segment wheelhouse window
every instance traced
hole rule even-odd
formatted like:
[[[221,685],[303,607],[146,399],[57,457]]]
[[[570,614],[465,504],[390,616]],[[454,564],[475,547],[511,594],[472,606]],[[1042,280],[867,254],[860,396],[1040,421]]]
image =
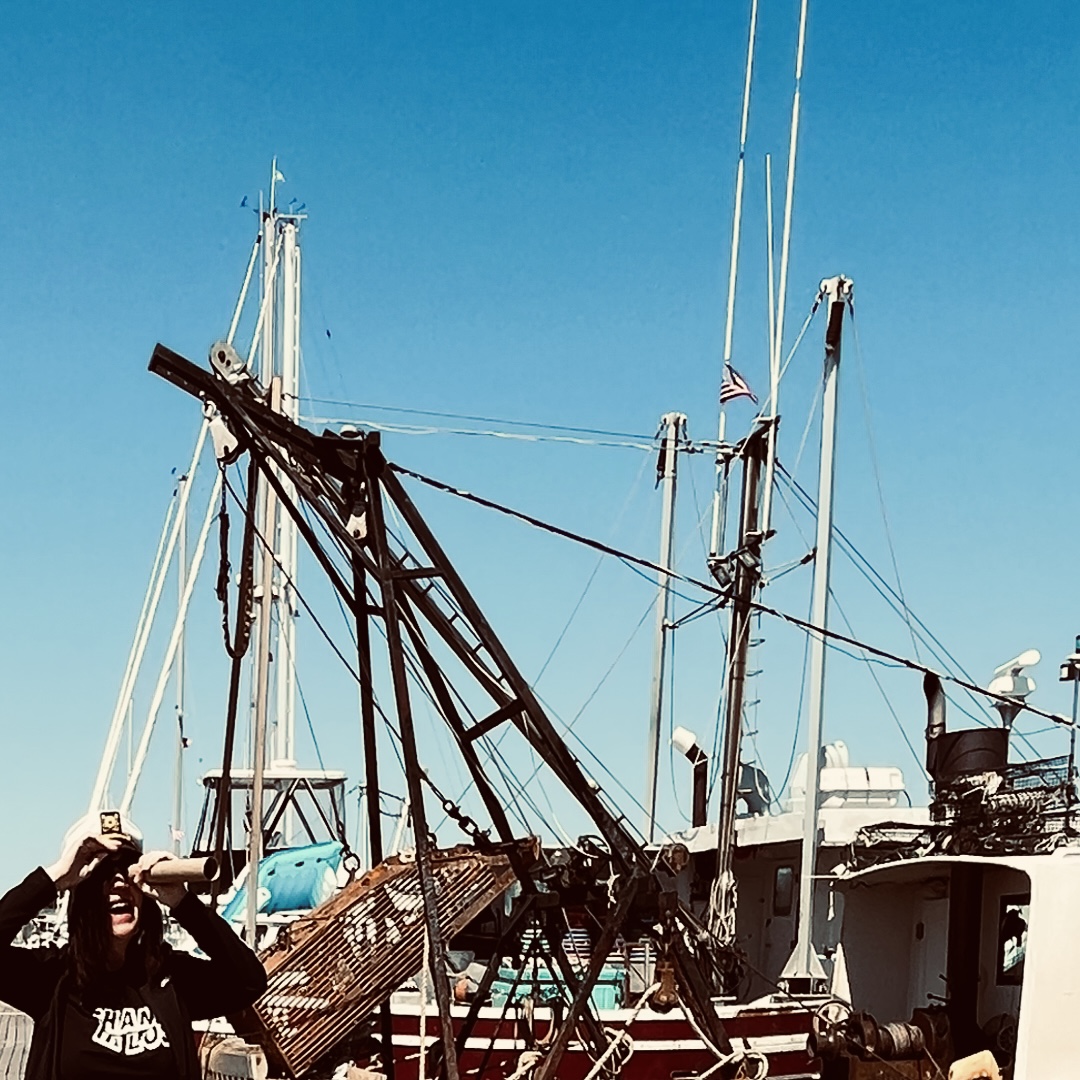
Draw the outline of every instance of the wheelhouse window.
[[[779,917],[790,916],[793,908],[795,875],[793,866],[781,866],[776,869],[774,877],[773,908],[773,915]]]
[[[1019,985],[1023,982],[1024,962],[1026,953],[1030,894],[1014,894],[1001,897],[999,910],[996,985]]]

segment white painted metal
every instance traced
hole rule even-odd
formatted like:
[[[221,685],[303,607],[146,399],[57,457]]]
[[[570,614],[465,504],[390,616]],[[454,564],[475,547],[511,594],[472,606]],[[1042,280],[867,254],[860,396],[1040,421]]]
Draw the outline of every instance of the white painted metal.
[[[166,519],[167,543],[156,559],[125,670],[90,799],[88,813],[93,814],[105,809],[105,801],[121,743],[125,722],[153,623],[165,584],[167,570],[172,560],[190,497],[191,485],[207,436],[209,425],[205,419],[200,428],[195,447],[186,475],[189,481],[178,494],[171,529]]]
[[[770,403],[775,404],[778,385],[774,388],[772,384],[773,356],[778,352],[776,344],[776,285],[774,269],[773,191],[771,164],[771,155],[765,155],[766,205],[767,273],[768,331],[768,340],[770,364]]]
[[[1000,856],[936,856],[879,865],[852,875],[838,884],[846,895],[842,939],[854,1006],[884,1018],[890,1001],[896,1001],[894,1020],[903,1017],[922,976],[919,952],[912,948],[912,928],[920,915],[926,915],[925,897],[938,895],[954,866],[979,865],[983,872],[982,936],[977,1020],[981,1023],[1003,1014],[1016,1018],[1015,1058],[1010,1075],[1016,1080],[1075,1077],[1076,1073],[1075,1017],[1080,995],[1080,936],[1076,931],[1076,898],[1080,893],[1080,851],[1074,843],[1048,854]],[[1022,986],[998,985],[993,976],[999,939],[998,906],[1002,895],[1030,892]],[[937,954],[932,956],[934,979],[927,988],[940,995],[947,928],[926,923],[923,940],[939,942]],[[938,905],[938,918],[947,919],[947,905]]]
[[[671,609],[671,576],[675,521],[674,517],[678,448],[679,440],[685,429],[686,415],[679,413],[667,413],[661,419],[663,432],[662,515],[659,564],[665,570],[658,575],[658,589],[646,767],[646,803],[647,817],[645,835],[650,843],[655,838],[657,787],[666,657],[666,645]]]
[[[275,373],[274,339],[275,335],[276,276],[279,254],[279,246],[275,232],[275,217],[272,204],[263,222],[263,271],[260,314],[261,321],[259,346],[260,364],[260,379],[264,387],[268,387]]]
[[[256,943],[256,922],[258,906],[258,870],[262,855],[263,781],[265,766],[267,725],[269,698],[269,673],[273,596],[274,552],[264,548],[262,554],[261,581],[257,646],[255,656],[255,704],[252,735],[252,785],[248,851],[248,880],[245,928],[247,942],[253,948]],[[265,492],[260,533],[269,543],[274,535],[277,510],[277,494],[269,484],[264,484]],[[280,409],[280,380],[275,377],[270,383],[270,408]]]
[[[153,730],[167,688],[199,570],[205,550],[211,525],[216,515],[221,489],[221,473],[215,481],[200,530],[180,605],[176,615],[163,662],[143,727],[120,805],[121,814],[129,814],[137,785],[146,759]]]
[[[823,633],[811,631],[805,805],[799,886],[798,932],[795,949],[784,970],[784,978],[791,980],[823,979],[824,973],[813,945],[813,882],[816,864],[822,724],[824,707],[826,650]],[[840,340],[838,335],[832,347],[826,347],[824,378],[816,537],[811,624],[827,630],[828,620],[833,517],[833,499]],[[851,298],[852,284],[847,278],[837,277],[821,282],[821,292],[825,295],[828,325],[834,305],[844,306]]]
[[[745,71],[731,243],[723,360],[725,365],[730,362],[732,350],[734,311],[741,227],[745,166],[745,157],[756,33],[758,0],[752,0]],[[725,449],[726,425],[726,409],[722,401],[719,406],[718,439],[710,548],[710,556],[715,558],[722,554],[726,521],[727,483],[729,457]]]
[[[262,271],[260,285],[260,307],[249,359],[249,368],[257,354],[259,360],[258,373],[261,386],[270,394],[277,371],[275,349],[277,278],[282,244],[277,234],[274,207],[274,193],[277,170],[275,158],[272,164],[269,205],[261,215],[262,243]],[[264,564],[268,564],[270,584],[266,598],[260,591],[255,592],[253,640],[262,642],[263,620],[267,621],[267,657],[272,653],[274,558],[259,542],[255,544],[254,581],[261,582],[266,579]],[[266,512],[269,484],[259,483],[256,494],[256,523],[261,535],[268,543],[276,545],[272,519],[268,522]],[[256,715],[261,705],[253,676],[249,713],[247,752],[249,764],[253,762]],[[253,663],[257,671],[259,660],[257,651]]]
[[[176,725],[175,737],[176,751],[174,775],[173,809],[170,830],[173,852],[178,855],[182,854],[183,834],[183,783],[184,749],[183,728],[185,701],[185,629],[182,623],[174,670]],[[187,525],[186,515],[181,525],[178,549],[177,566],[178,604],[182,605],[187,583]],[[184,486],[191,481],[183,475],[177,483]]]
[[[254,361],[257,356],[262,357],[262,345],[266,336],[265,331],[269,321],[269,309],[273,294],[265,293],[261,296],[259,312],[246,364],[249,370],[254,370]],[[272,234],[264,227],[264,261],[268,258],[270,263],[269,267],[264,266],[263,283],[265,288],[268,273],[271,281],[275,273],[281,245],[273,243]],[[268,235],[272,238],[269,242],[265,238]],[[260,363],[260,374],[263,368]]]
[[[405,834],[409,823],[411,804],[407,795],[402,803],[395,829],[387,856],[394,855],[401,853]],[[375,812],[378,812],[377,804]]]
[[[253,245],[244,280],[230,325],[226,340],[229,344],[233,343],[234,339],[246,298],[262,241],[262,231],[260,230]]]
[[[297,532],[295,524],[287,512],[279,514],[277,549],[281,570],[275,590],[277,645],[273,653],[276,659],[276,700],[272,757],[279,760],[295,760],[296,656],[296,618],[298,613],[295,586],[297,567]],[[299,253],[296,222],[286,218],[281,225],[282,242],[281,275],[281,315],[279,331],[281,346],[281,410],[292,420],[298,417],[299,376]],[[290,501],[295,501],[295,489],[289,478],[279,475]],[[291,815],[286,822],[286,836],[291,832]]]
[[[769,430],[762,509],[762,532],[768,533],[771,522],[772,493],[775,473],[778,396],[779,377],[785,315],[796,161],[801,103],[801,88],[808,8],[808,0],[802,0],[801,7],[789,141],[784,218],[776,311],[776,325],[770,362],[770,416],[773,420]]]

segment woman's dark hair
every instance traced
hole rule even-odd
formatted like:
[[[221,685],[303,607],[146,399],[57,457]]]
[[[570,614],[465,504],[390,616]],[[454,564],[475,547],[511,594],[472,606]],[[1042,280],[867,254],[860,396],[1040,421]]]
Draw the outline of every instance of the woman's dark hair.
[[[72,892],[68,912],[68,937],[75,987],[82,993],[105,973],[112,934],[107,891],[104,886],[119,872],[126,873],[128,867],[138,859],[140,853],[133,847],[127,847],[106,856]],[[140,905],[137,932],[127,951],[125,966],[140,976],[140,982],[153,977],[159,969],[162,955],[163,923],[159,906],[148,896]]]

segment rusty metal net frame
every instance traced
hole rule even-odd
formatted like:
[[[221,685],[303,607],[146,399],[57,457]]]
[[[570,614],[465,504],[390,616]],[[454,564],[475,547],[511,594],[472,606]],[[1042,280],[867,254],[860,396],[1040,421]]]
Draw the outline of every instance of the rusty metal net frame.
[[[372,1015],[373,1010],[424,965],[424,902],[415,860],[399,855],[376,867],[307,917],[291,925],[264,957],[269,987],[255,1005],[256,1014],[275,1050],[294,1076],[302,1076],[315,1062]],[[516,880],[507,854],[482,854],[466,847],[431,852],[441,928],[448,937],[459,931]]]
[[[618,812],[586,774],[400,482],[399,469],[383,457],[378,432],[357,433],[357,438],[309,432],[267,406],[262,389],[250,379],[206,372],[160,344],[151,357],[150,368],[216,410],[236,444],[221,467],[247,451],[251,484],[268,483],[356,623],[357,679],[360,686],[367,786],[378,791],[375,698],[368,624],[378,619],[385,643],[417,852],[412,877],[420,902],[408,919],[410,947],[398,946],[406,956],[377,971],[380,989],[368,996],[359,973],[363,950],[336,928],[337,945],[290,980],[271,965],[272,1027],[280,1027],[280,1055],[298,1075],[334,1040],[318,1034],[322,1022],[310,1015],[341,1005],[346,1015],[326,1027],[343,1031],[381,998],[383,1041],[390,1041],[389,992],[421,966],[424,928],[431,943],[430,963],[438,1009],[442,1077],[458,1080],[457,1047],[463,1036],[453,1025],[449,982],[440,976],[446,946],[455,929],[452,906],[436,877],[409,682],[417,679],[451,731],[494,830],[509,852],[514,872],[528,895],[539,890],[530,869],[513,853],[518,840],[477,746],[505,723],[513,726],[595,824],[610,853],[621,884],[588,970],[578,977],[557,940],[549,942],[561,975],[574,992],[570,1009],[536,1075],[536,1080],[555,1080],[560,1061],[580,1024],[598,1053],[608,1042],[589,1004],[591,991],[641,884],[655,883],[665,940],[677,969],[684,1003],[715,1046],[727,1054],[732,1047],[713,1006],[710,976],[691,946],[696,920],[679,899],[673,868],[643,849]],[[377,814],[369,822],[373,860],[383,851]],[[299,1046],[293,1046],[293,1009],[308,1016]],[[311,993],[310,977],[333,967],[338,983],[326,975],[317,995]],[[387,526],[384,512],[389,506],[408,539],[400,540]],[[304,511],[309,508],[330,540],[328,545]],[[348,949],[349,956],[333,965],[333,948]],[[445,652],[453,658],[453,676],[439,662]],[[298,929],[292,939],[298,957],[301,948]]]

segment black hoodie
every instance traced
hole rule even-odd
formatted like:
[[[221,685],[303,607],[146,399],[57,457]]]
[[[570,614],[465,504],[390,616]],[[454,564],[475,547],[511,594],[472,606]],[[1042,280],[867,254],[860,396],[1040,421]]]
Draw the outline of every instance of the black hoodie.
[[[157,975],[137,990],[162,1025],[175,1058],[176,1074],[183,1080],[199,1080],[200,1070],[190,1021],[212,1018],[239,1011],[253,1003],[266,988],[266,974],[259,960],[224,921],[190,893],[170,913],[208,956],[203,959],[163,946],[163,960]],[[23,948],[11,944],[21,927],[57,899],[55,883],[40,867],[0,899],[0,1000],[29,1014],[35,1020],[24,1080],[59,1080],[65,1012],[73,980],[68,949],[55,947]]]

